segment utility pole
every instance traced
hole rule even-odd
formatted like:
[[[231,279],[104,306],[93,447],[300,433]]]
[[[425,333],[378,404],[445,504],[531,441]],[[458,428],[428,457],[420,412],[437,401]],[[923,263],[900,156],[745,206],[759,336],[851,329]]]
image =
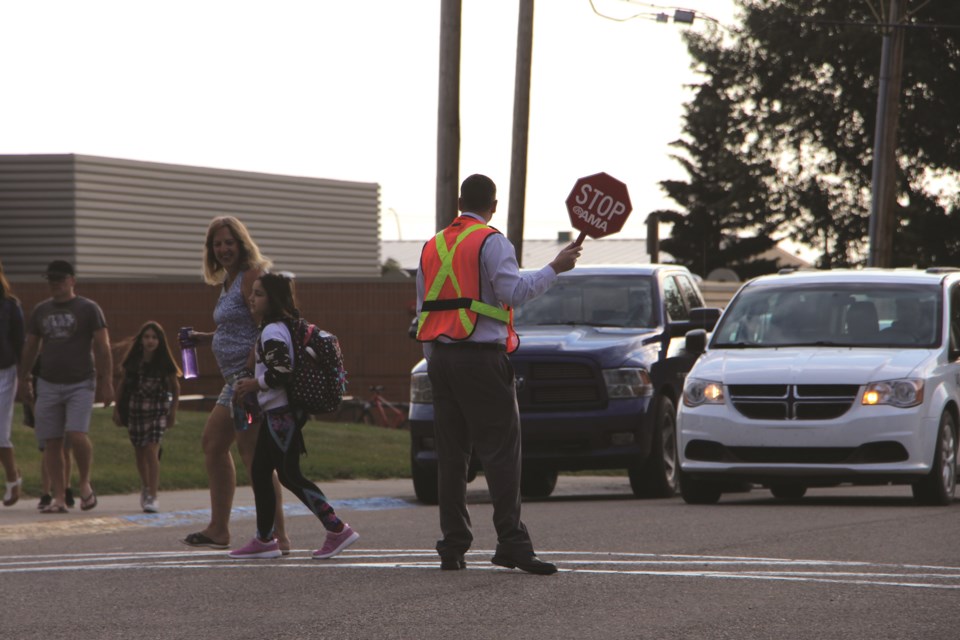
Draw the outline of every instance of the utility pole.
[[[526,182],[531,78],[534,0],[519,0],[519,10],[515,80],[510,188],[508,207],[508,238],[515,247],[518,263],[522,266]]]
[[[868,267],[893,267],[893,237],[896,227],[896,185],[897,167],[896,154],[899,111],[899,99],[902,81],[902,67],[904,51],[904,29],[900,26],[901,16],[901,0],[890,0],[884,33],[880,68],[874,150],[873,154],[871,206],[869,225],[869,245]]]
[[[441,11],[439,75],[436,196],[435,225],[438,232],[448,226],[457,216],[460,140],[459,101],[461,34],[461,19],[462,11],[461,0],[442,0]]]

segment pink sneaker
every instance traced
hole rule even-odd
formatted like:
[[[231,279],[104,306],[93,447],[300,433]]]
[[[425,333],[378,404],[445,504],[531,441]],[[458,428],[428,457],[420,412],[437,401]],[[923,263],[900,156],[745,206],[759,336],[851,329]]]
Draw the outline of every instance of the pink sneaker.
[[[282,552],[279,547],[279,542],[275,538],[268,542],[264,542],[260,540],[255,536],[248,544],[241,548],[232,551],[228,554],[231,558],[240,559],[276,558],[282,556]]]
[[[328,532],[323,547],[313,552],[312,557],[315,559],[328,559],[338,554],[356,541],[360,537],[348,524],[344,523],[344,528],[340,533]]]

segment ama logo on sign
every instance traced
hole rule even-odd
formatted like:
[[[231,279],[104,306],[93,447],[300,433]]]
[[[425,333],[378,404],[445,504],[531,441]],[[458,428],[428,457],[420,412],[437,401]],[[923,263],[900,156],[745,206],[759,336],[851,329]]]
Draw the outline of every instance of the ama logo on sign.
[[[598,238],[618,232],[623,226],[632,209],[626,185],[605,173],[600,173],[578,179],[566,201],[571,222],[574,228],[593,238]]]

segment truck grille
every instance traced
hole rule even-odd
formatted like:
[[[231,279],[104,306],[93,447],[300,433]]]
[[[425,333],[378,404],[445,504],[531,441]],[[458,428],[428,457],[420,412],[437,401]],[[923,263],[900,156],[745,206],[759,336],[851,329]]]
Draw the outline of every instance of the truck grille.
[[[859,392],[859,385],[811,385],[758,384],[754,385],[729,385],[730,401],[738,412],[750,419],[765,420],[829,420],[837,418],[846,413],[857,399]]]
[[[527,360],[517,357],[512,358],[517,380],[517,396],[521,410],[542,411],[588,410],[606,407],[606,395],[600,372],[591,361],[585,359],[579,360]]]

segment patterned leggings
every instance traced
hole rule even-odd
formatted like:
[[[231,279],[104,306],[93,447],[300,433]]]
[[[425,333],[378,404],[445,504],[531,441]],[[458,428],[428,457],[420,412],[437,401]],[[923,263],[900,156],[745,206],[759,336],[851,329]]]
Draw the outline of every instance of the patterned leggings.
[[[269,538],[274,530],[275,524],[276,498],[272,481],[272,473],[276,469],[281,484],[297,496],[318,518],[326,530],[335,531],[340,529],[341,522],[321,490],[312,482],[303,476],[299,460],[304,448],[301,430],[307,419],[307,415],[297,415],[287,407],[264,411],[251,470],[251,479],[255,498],[258,536],[262,539]]]

